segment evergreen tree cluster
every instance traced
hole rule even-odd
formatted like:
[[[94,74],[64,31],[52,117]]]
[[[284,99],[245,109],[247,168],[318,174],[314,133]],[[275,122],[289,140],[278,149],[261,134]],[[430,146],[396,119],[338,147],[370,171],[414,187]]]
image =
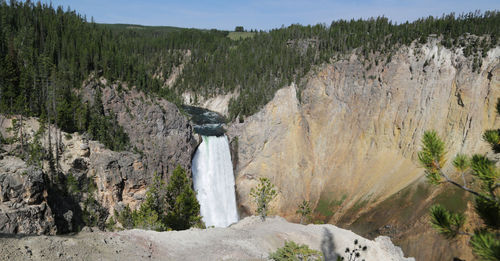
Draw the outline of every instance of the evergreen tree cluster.
[[[467,56],[474,55],[476,70],[480,64],[480,57],[485,55],[489,49],[498,45],[497,39],[500,32],[500,13],[493,11],[482,14],[478,12],[465,14],[457,16],[453,13],[439,18],[430,17],[410,23],[394,24],[383,16],[366,20],[341,20],[332,22],[330,26],[322,24],[311,26],[293,25],[265,32],[256,32],[254,37],[236,41],[221,40],[216,51],[197,53],[184,70],[181,81],[177,82],[177,91],[191,90],[204,96],[209,96],[238,90],[240,95],[231,101],[229,107],[230,119],[250,115],[256,112],[265,104],[272,99],[277,90],[293,82],[298,83],[310,71],[311,67],[335,59],[356,49],[366,58],[372,55],[376,56],[387,57],[386,61],[390,61],[391,53],[397,48],[403,45],[409,45],[416,40],[421,44],[426,43],[429,37],[442,37],[441,43],[448,48],[464,48]],[[469,39],[468,34],[486,37]]]
[[[473,56],[475,71],[481,66],[481,58],[489,49],[498,45],[500,13],[495,11],[469,13],[460,15],[451,14],[440,17],[430,17],[411,22],[396,24],[384,17],[366,19],[333,21],[330,25],[319,24],[312,26],[293,25],[269,31],[255,31],[252,37],[236,40],[228,38],[228,31],[187,29],[168,27],[150,27],[130,25],[111,25],[97,24],[74,11],[39,3],[0,0],[0,113],[18,114],[40,117],[56,124],[66,131],[88,131],[90,124],[86,106],[73,90],[80,88],[83,81],[93,73],[98,77],[102,76],[111,81],[120,80],[146,93],[159,96],[180,104],[180,94],[186,91],[193,91],[196,101],[198,94],[206,97],[238,91],[239,96],[230,101],[229,109],[230,119],[251,115],[272,99],[277,90],[294,82],[299,83],[313,66],[339,58],[355,49],[365,57],[385,55],[390,62],[391,52],[402,45],[408,45],[416,41],[420,44],[426,43],[429,37],[441,38],[441,44],[449,48],[462,48],[465,56]],[[183,69],[173,87],[167,87],[165,82],[182,63]],[[113,120],[101,113],[93,118],[113,126]]]
[[[200,206],[196,198],[196,195],[186,174],[186,170],[179,166],[174,171],[167,185],[162,179],[160,175],[155,174],[152,184],[150,185],[146,194],[146,198],[138,210],[132,211],[128,205],[119,213],[115,211],[114,215],[124,228],[139,228],[152,230],[163,231],[171,229],[176,230],[184,230],[196,225],[201,225]],[[114,224],[114,218],[110,221]]]

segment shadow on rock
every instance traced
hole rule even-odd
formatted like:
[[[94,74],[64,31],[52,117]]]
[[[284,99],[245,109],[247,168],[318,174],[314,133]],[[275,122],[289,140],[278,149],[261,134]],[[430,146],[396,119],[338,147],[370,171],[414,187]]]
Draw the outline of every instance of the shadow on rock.
[[[34,235],[18,234],[2,233],[0,233],[0,239],[19,239],[26,238]]]
[[[323,237],[321,244],[321,250],[325,259],[323,260],[328,261],[336,261],[337,259],[337,254],[334,252],[335,248],[333,237],[333,235],[328,229],[324,228]]]
[[[79,231],[85,226],[94,227],[98,227],[104,231],[106,219],[108,215],[107,211],[94,197],[94,191],[98,188],[92,179],[84,177],[79,180],[75,181],[73,188],[65,175],[61,173],[56,173],[57,177],[54,182],[47,178],[49,191],[47,201],[53,212],[58,234],[65,234]]]

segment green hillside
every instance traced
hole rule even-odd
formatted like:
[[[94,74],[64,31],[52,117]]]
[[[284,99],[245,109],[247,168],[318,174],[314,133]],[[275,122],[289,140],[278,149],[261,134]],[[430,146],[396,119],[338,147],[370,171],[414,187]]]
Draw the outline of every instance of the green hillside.
[[[145,26],[125,24],[95,24],[74,11],[64,11],[62,7],[54,8],[45,4],[1,0],[0,5],[0,112],[49,118],[67,131],[88,131],[90,122],[89,118],[78,118],[87,110],[73,90],[80,88],[83,81],[92,73],[112,81],[119,80],[124,81],[149,94],[159,96],[180,104],[180,96],[185,90],[207,97],[239,90],[240,96],[230,101],[230,119],[252,115],[272,98],[277,90],[293,82],[300,83],[312,66],[342,58],[342,55],[356,50],[370,63],[382,62],[373,57],[390,57],[392,52],[402,45],[408,45],[416,40],[420,43],[425,43],[429,35],[436,35],[442,39],[441,44],[449,48],[463,48],[466,55],[475,57],[475,64],[479,63],[479,57],[498,44],[500,12],[470,13],[457,16],[453,14],[437,18],[431,17],[401,24],[395,24],[383,17],[361,20],[341,20],[332,22],[329,26],[319,24],[312,26],[293,25],[267,32],[241,33],[213,30],[201,30],[162,26]],[[180,63],[185,63],[183,72],[172,88],[164,88],[164,81]],[[468,34],[487,36],[471,41],[463,37]],[[188,59],[184,56],[189,49],[191,55]],[[46,105],[50,102],[55,103],[55,107]]]

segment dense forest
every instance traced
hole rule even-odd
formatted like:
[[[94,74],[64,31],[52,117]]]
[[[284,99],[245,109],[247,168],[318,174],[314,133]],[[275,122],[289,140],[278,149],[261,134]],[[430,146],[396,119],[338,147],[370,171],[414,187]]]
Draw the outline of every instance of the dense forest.
[[[51,122],[69,132],[87,132],[94,139],[101,140],[110,148],[119,150],[127,147],[127,138],[112,115],[106,114],[98,98],[92,106],[83,102],[76,92],[90,75],[102,76],[113,82],[117,80],[125,82],[150,95],[159,96],[181,105],[180,95],[187,90],[205,97],[237,91],[241,94],[231,101],[229,110],[231,120],[253,114],[272,98],[277,89],[294,82],[298,83],[310,70],[312,66],[340,58],[344,54],[355,50],[367,57],[383,54],[390,58],[390,53],[402,45],[408,45],[415,41],[423,45],[432,34],[441,39],[441,44],[449,48],[464,48],[464,55],[474,56],[476,68],[488,50],[497,45],[500,31],[500,13],[496,11],[480,12],[459,15],[451,14],[438,18],[430,17],[411,22],[396,24],[383,17],[361,20],[338,20],[328,25],[320,24],[312,26],[293,25],[265,32],[255,32],[252,37],[234,40],[228,37],[228,31],[187,29],[171,27],[150,27],[126,25],[110,25],[98,24],[71,10],[39,3],[0,0],[0,113],[40,117],[43,121]],[[185,65],[183,71],[172,86],[167,86],[165,81],[181,64]],[[467,39],[468,34],[487,37]]]
[[[468,56],[475,55],[476,67],[479,62],[479,56],[484,56],[489,49],[498,44],[497,38],[500,32],[500,12],[486,12],[482,14],[478,12],[458,16],[451,14],[438,18],[431,17],[410,23],[394,24],[385,17],[381,17],[365,20],[335,21],[329,26],[321,24],[313,26],[292,25],[286,28],[276,29],[269,32],[259,32],[252,38],[236,42],[222,41],[214,53],[206,52],[194,56],[193,61],[189,63],[183,74],[183,81],[177,82],[178,90],[192,90],[205,96],[215,93],[233,91],[239,87],[240,97],[231,101],[229,110],[232,118],[242,115],[251,115],[270,100],[278,89],[293,82],[299,83],[301,78],[310,70],[311,66],[330,61],[356,49],[365,57],[372,55],[390,57],[391,52],[401,45],[408,45],[416,40],[423,45],[431,35],[442,36],[441,44],[448,48],[465,47],[464,53]],[[466,34],[479,35],[487,35],[487,39],[466,41]]]

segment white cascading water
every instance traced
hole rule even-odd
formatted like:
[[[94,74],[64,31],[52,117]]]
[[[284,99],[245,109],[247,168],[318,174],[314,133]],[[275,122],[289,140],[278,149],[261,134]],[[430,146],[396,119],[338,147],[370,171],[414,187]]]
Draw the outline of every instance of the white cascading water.
[[[236,207],[235,188],[235,183],[228,141],[226,136],[202,136],[203,140],[196,152],[192,162],[192,167],[194,187],[197,192],[197,198],[200,204],[200,211],[206,226],[222,227],[226,227],[238,221],[238,216]]]

